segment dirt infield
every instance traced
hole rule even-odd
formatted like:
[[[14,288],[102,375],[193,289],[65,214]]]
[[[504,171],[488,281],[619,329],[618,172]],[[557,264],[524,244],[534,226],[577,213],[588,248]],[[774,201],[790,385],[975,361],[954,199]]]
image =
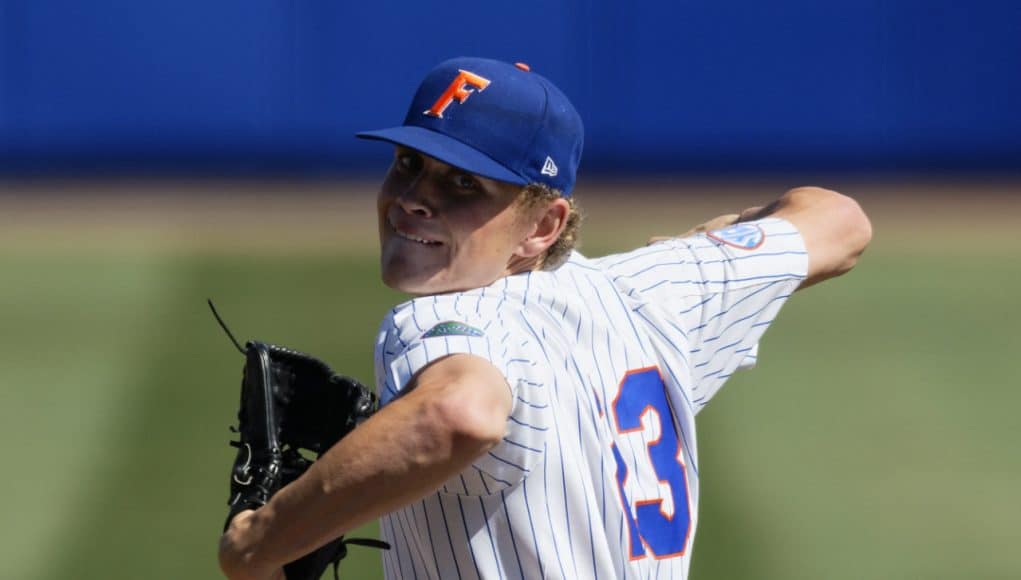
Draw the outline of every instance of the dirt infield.
[[[308,251],[363,252],[376,247],[376,226],[372,200],[378,184],[372,182],[137,181],[91,182],[0,183],[0,251],[171,251],[227,253]],[[923,248],[940,239],[968,239],[997,244],[1019,241],[1018,226],[1021,222],[1021,182],[970,179],[877,181],[817,180],[856,197],[872,217],[878,243]],[[576,195],[587,217],[582,240],[587,248],[603,250],[643,243],[650,234],[674,234],[714,216],[767,202],[786,188],[778,179],[753,181],[668,180],[648,181],[607,181],[580,184]]]

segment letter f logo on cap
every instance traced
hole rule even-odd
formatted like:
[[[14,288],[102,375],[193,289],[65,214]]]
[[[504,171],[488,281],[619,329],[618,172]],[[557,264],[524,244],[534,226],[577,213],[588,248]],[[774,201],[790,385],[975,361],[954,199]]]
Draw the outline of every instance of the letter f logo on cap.
[[[443,118],[443,113],[455,98],[459,103],[463,103],[474,91],[465,87],[470,86],[476,87],[479,91],[483,91],[490,84],[489,80],[468,71],[459,68],[459,74],[430,109],[424,111],[424,114],[439,118]]]

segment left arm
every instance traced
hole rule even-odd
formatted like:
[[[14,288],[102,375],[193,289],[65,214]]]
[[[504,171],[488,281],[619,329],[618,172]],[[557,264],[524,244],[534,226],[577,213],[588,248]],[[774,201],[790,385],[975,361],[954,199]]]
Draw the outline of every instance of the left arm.
[[[456,354],[435,361],[413,377],[405,395],[391,402],[330,449],[299,479],[279,491],[263,508],[238,515],[220,541],[220,567],[230,579],[262,580],[282,578],[282,566],[366,522],[427,496],[502,440],[512,405],[510,390],[502,373],[488,361],[472,355]]]

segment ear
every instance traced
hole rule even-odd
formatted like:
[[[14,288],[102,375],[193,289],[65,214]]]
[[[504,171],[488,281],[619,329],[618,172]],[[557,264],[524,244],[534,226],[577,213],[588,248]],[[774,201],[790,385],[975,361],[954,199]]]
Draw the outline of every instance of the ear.
[[[537,212],[532,219],[533,226],[526,237],[519,245],[515,254],[525,258],[531,258],[539,256],[557,241],[566,226],[568,217],[570,213],[570,203],[562,197],[549,202],[545,208],[537,208],[531,211]]]

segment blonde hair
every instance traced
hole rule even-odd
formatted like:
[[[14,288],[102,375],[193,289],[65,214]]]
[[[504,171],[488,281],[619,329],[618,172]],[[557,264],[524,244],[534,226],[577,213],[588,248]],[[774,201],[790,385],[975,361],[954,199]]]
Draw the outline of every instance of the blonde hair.
[[[566,198],[570,205],[570,209],[564,230],[554,244],[549,247],[539,261],[536,269],[547,270],[553,270],[560,266],[566,260],[573,249],[580,245],[579,232],[583,216],[580,209],[573,198]],[[517,201],[523,209],[532,209],[562,197],[561,192],[544,184],[538,183],[532,183],[524,187]]]

